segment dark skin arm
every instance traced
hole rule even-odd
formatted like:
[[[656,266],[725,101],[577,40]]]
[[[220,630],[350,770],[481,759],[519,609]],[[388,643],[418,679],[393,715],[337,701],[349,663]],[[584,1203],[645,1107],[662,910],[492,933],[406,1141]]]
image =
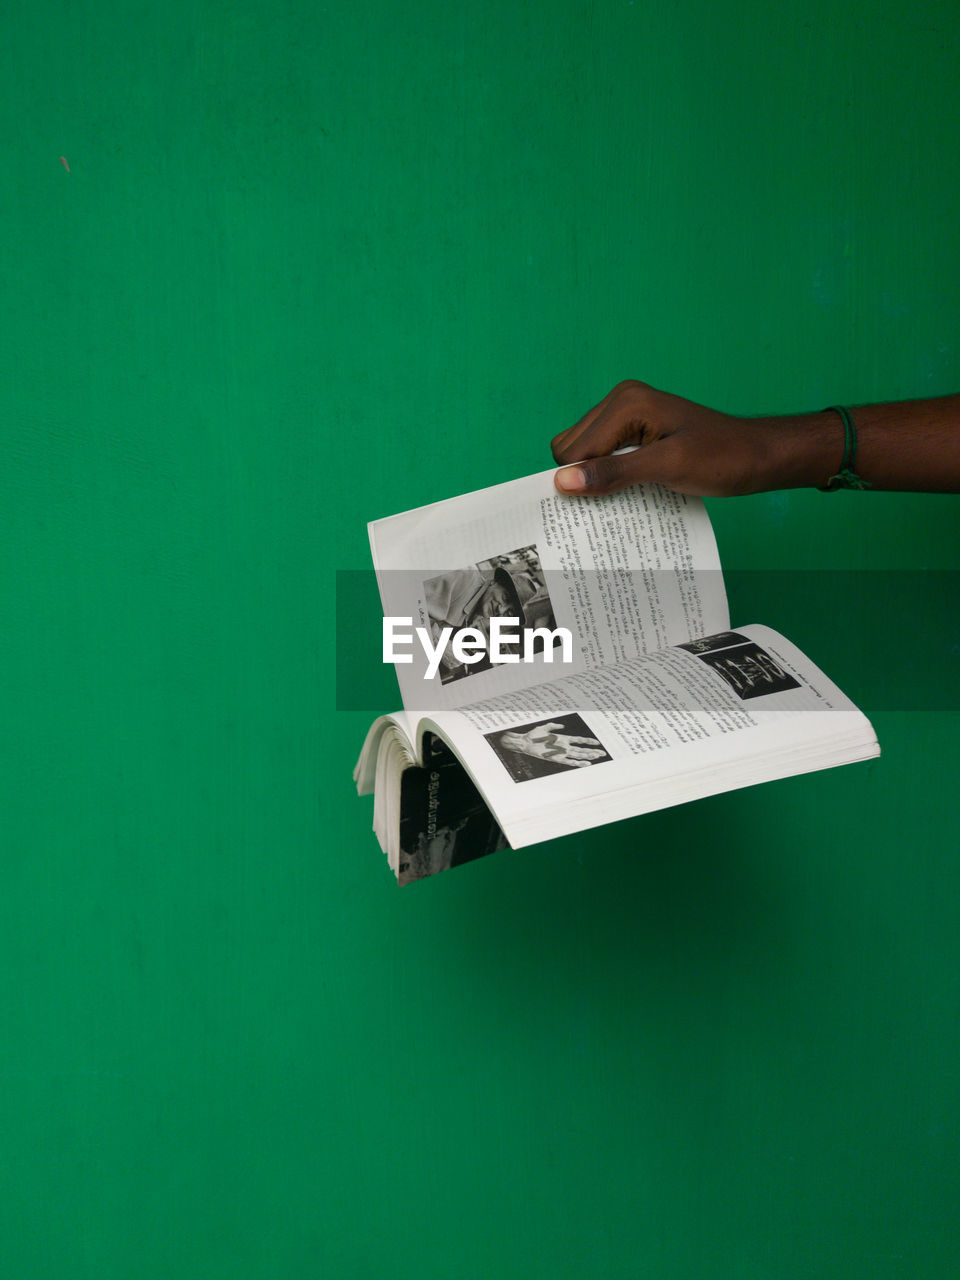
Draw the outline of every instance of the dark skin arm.
[[[733,496],[779,489],[822,486],[840,470],[844,449],[844,428],[840,416],[832,410],[797,415],[751,418],[724,414],[633,380],[620,383],[579,421],[551,441],[555,460],[564,466],[555,479],[560,492],[593,495],[609,493],[636,483],[656,482],[682,493],[704,496]],[[872,489],[960,493],[960,394],[938,398],[849,407],[858,438],[854,470]],[[628,445],[640,445],[636,451],[613,457],[612,451]]]

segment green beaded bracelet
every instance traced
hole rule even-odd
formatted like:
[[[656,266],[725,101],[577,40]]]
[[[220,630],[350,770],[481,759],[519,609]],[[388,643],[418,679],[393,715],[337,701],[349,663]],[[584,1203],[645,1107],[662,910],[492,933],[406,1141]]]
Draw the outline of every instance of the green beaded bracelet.
[[[832,492],[842,489],[854,489],[863,490],[871,487],[870,483],[864,480],[853,470],[857,446],[856,430],[850,412],[844,406],[830,406],[827,411],[837,412],[843,421],[845,433],[844,452],[841,467],[838,473],[829,478],[826,485],[818,486],[822,492]]]

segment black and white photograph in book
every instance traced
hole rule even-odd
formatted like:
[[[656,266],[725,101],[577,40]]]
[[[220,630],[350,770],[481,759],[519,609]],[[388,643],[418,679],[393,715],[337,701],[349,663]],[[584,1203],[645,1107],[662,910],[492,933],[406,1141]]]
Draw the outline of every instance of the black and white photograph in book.
[[[589,767],[609,761],[611,757],[581,717],[576,714],[566,714],[483,735],[514,781],[519,783],[574,769]]]
[[[718,673],[742,701],[801,687],[798,681],[783,669],[771,655],[747,637],[735,632],[724,632],[716,635],[676,646],[692,653]]]
[[[678,645],[676,647],[686,650],[698,656],[703,653],[735,646],[751,643],[746,635],[732,631],[725,631]]]
[[[405,769],[401,782],[400,835],[401,852],[398,867],[398,882],[403,885],[465,863],[506,847],[506,840],[482,797],[459,760],[440,738],[427,732],[423,744],[424,766]]]
[[[516,618],[518,629],[542,628],[552,630],[557,626],[536,545],[530,545],[477,562],[468,568],[449,571],[425,581],[423,585],[432,640],[436,644],[443,628],[451,627],[454,635],[467,627],[479,631],[489,647],[491,617]],[[442,685],[490,669],[491,665],[488,654],[470,664],[458,662],[449,643],[441,659],[439,672]],[[532,651],[542,653],[544,646],[542,637],[537,637]],[[503,652],[511,652],[510,646],[502,644]],[[520,653],[519,644],[513,651]]]

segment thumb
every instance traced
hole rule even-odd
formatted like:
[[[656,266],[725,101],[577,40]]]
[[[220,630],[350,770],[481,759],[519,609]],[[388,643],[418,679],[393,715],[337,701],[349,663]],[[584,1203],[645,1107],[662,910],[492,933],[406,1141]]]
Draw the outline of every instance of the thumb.
[[[559,470],[555,475],[555,486],[561,492],[580,495],[602,495],[611,493],[634,484],[664,481],[664,442],[657,441],[647,446],[628,452],[585,460]]]

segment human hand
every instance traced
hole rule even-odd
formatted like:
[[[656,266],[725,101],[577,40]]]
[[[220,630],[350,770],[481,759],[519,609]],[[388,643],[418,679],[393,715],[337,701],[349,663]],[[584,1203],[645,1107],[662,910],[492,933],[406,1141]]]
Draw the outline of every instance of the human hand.
[[[554,458],[565,466],[554,477],[557,489],[567,494],[604,495],[634,484],[656,482],[683,493],[702,496],[727,496],[824,483],[839,464],[843,432],[833,411],[796,417],[743,418],[716,411],[631,379],[619,384],[576,424],[551,441]],[[641,446],[632,452],[610,456],[613,451],[631,445]]]
[[[518,752],[572,767],[589,767],[592,762],[606,755],[598,740],[590,737],[575,736],[556,732],[564,727],[561,722],[552,722],[536,726],[524,733],[506,732],[501,736],[501,744],[505,747]]]

